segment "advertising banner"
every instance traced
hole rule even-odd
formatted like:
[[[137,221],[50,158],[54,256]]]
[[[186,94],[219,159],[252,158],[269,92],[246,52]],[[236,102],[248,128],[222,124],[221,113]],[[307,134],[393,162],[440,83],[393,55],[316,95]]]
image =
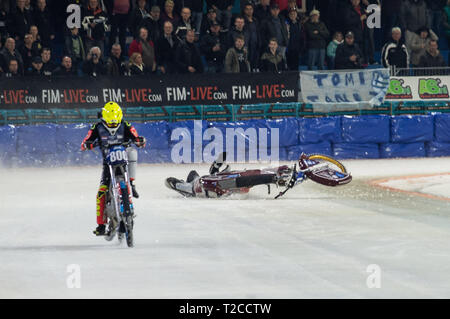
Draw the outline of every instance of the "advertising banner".
[[[373,69],[369,70],[324,72],[317,71],[305,71],[300,73],[301,89],[301,94],[304,103],[312,104],[315,112],[326,112],[361,109],[369,109],[382,104],[389,85],[389,69]]]
[[[97,108],[109,101],[115,101],[126,107],[176,106],[181,105],[219,105],[234,104],[289,103],[298,101],[298,72],[288,72],[281,74],[246,73],[238,74],[216,74],[149,76],[143,77],[107,77],[91,78],[87,77],[39,78],[24,77],[20,79],[6,78],[0,79],[0,109],[39,109],[62,108],[72,109],[77,108]]]
[[[386,101],[450,101],[449,94],[450,76],[406,76],[404,77],[391,77],[389,88],[386,97]]]

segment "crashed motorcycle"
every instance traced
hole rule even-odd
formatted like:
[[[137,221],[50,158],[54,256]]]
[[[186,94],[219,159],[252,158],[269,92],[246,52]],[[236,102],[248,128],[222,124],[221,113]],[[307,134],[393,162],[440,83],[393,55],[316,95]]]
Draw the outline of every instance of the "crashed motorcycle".
[[[225,165],[226,159],[226,153],[222,153],[214,163],[210,166],[210,174],[200,177],[196,171],[191,171],[185,181],[172,177],[166,179],[165,184],[168,188],[178,192],[185,197],[202,197],[215,198],[235,194],[248,193],[252,187],[260,185],[267,185],[269,194],[271,194],[271,185],[281,190],[276,194],[275,199],[282,197],[291,189],[307,180],[311,180],[320,184],[333,187],[347,184],[351,182],[352,178],[342,163],[331,157],[324,155],[316,154],[310,155],[302,154],[297,162],[291,166],[287,165],[272,168],[245,170],[230,170],[230,165]]]

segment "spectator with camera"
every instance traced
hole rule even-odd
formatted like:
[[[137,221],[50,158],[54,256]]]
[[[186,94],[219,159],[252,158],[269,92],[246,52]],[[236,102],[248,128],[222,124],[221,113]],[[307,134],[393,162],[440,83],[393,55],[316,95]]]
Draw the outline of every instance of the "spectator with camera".
[[[102,75],[106,75],[106,66],[102,58],[102,53],[100,48],[98,47],[95,47],[91,48],[87,56],[87,58],[83,65],[83,73],[88,76],[95,77],[101,76]]]
[[[153,40],[149,39],[149,35],[148,31],[145,27],[141,27],[139,31],[139,38],[134,40],[130,45],[128,54],[130,58],[132,54],[136,52],[140,53],[142,57],[144,65],[153,72],[156,70],[156,59],[154,45]]]
[[[344,42],[338,46],[336,50],[335,65],[335,69],[362,69],[362,53],[359,47],[355,42],[354,34],[352,32],[348,32],[345,36]]]
[[[107,20],[107,16],[106,12],[104,12],[99,4],[98,0],[89,0],[88,5],[83,11],[82,16],[82,24],[84,31],[86,35],[85,40],[86,50],[90,51],[89,50],[93,47],[98,47],[102,51],[104,51],[105,39],[105,34],[108,27]]]
[[[113,44],[111,49],[111,53],[106,63],[106,74],[109,76],[115,76],[113,77],[121,76],[125,76],[129,74],[128,66],[126,61],[123,55],[122,54],[122,50],[120,44],[115,43],[117,44]]]
[[[156,59],[159,70],[162,74],[169,74],[176,73],[176,67],[175,58],[176,50],[180,42],[178,38],[173,34],[173,24],[169,21],[165,21],[163,29],[163,33],[157,41],[155,47]]]

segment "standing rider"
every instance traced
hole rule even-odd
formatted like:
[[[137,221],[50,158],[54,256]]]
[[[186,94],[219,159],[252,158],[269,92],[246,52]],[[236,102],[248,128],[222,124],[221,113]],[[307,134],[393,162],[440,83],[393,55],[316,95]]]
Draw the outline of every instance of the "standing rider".
[[[97,140],[101,149],[109,145],[120,144],[130,141],[135,143],[137,147],[145,147],[146,139],[138,134],[135,128],[130,124],[123,120],[123,114],[119,105],[114,102],[109,102],[102,108],[101,115],[101,121],[93,125],[86,136],[81,145],[81,150],[84,151],[89,149],[93,149],[94,143]],[[98,236],[106,235],[106,217],[104,213],[106,197],[110,183],[111,178],[108,166],[106,164],[104,158],[103,168],[99,190],[97,196],[97,221],[98,227],[94,230],[94,234]],[[137,161],[137,151],[130,147],[127,151],[129,162],[129,171],[133,197],[138,198],[139,196],[135,188],[134,184]]]

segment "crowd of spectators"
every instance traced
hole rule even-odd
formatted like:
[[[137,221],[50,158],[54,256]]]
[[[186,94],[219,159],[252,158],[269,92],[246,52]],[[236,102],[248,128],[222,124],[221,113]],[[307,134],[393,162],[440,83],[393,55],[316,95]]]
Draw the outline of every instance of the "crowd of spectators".
[[[149,74],[199,73],[281,72],[298,69],[302,63],[309,69],[359,69],[375,64],[396,68],[421,67],[443,67],[447,65],[439,49],[439,37],[446,37],[450,47],[450,0],[243,0],[239,2],[240,14],[232,8],[239,1],[229,0],[0,0],[0,76],[6,77],[66,75],[107,76],[123,76]],[[367,8],[373,4],[380,5],[382,26],[380,34],[384,37],[380,61],[375,60],[375,30],[366,23],[374,12]],[[67,8],[71,3],[81,6],[81,25],[70,29],[66,26]],[[51,51],[58,45],[63,47],[63,55],[56,60]]]

